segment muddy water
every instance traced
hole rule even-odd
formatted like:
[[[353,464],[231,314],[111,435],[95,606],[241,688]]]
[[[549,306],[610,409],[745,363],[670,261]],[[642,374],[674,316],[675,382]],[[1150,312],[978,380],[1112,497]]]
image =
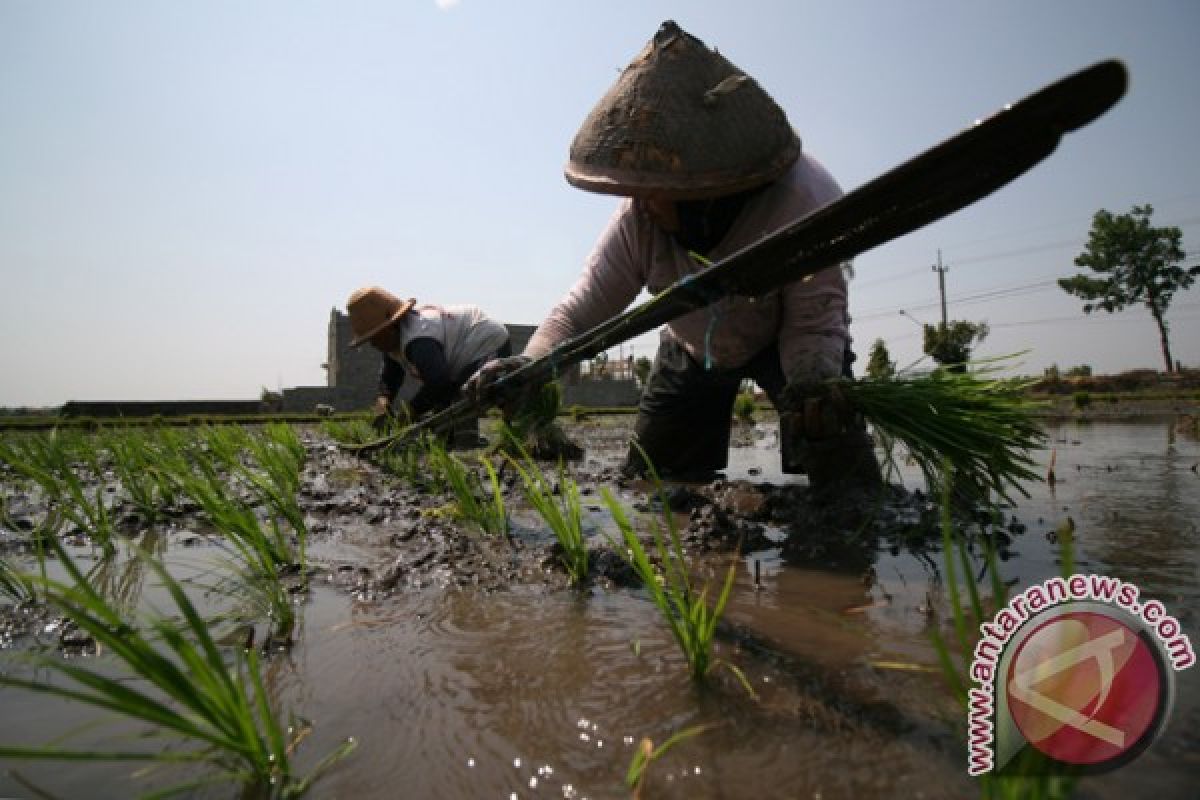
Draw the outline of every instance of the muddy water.
[[[773,549],[742,556],[718,656],[739,666],[757,693],[753,700],[727,669],[702,691],[689,682],[675,643],[642,592],[599,587],[580,593],[526,580],[499,592],[462,588],[447,577],[382,595],[355,595],[338,586],[338,567],[387,559],[386,523],[373,525],[342,518],[312,551],[331,571],[305,606],[302,638],[289,655],[273,658],[266,675],[273,696],[316,726],[298,754],[302,768],[349,735],[360,748],[316,786],[316,797],[628,797],[621,780],[642,737],[658,742],[691,725],[711,726],[675,747],[650,769],[646,796],[678,798],[807,797],[964,797],[972,793],[952,730],[961,720],[943,687],[928,640],[933,610],[944,610],[936,551],[884,542],[866,565],[789,564]],[[1195,641],[1200,641],[1200,477],[1191,469],[1200,459],[1197,442],[1173,436],[1167,423],[1051,426],[1049,448],[1037,457],[1045,465],[1055,450],[1056,486],[1035,486],[1013,512],[1028,528],[1013,535],[1000,568],[1015,590],[1059,572],[1053,532],[1071,517],[1080,570],[1121,576],[1163,601]],[[1146,755],[1114,774],[1082,783],[1080,797],[1194,797],[1200,776],[1200,669],[1179,674],[1176,708],[1166,734]],[[126,797],[155,783],[129,780],[125,767],[56,767],[22,764],[21,774],[62,797]],[[769,424],[740,431],[727,474],[748,509],[758,501],[754,483],[804,482],[779,473],[774,430]],[[0,689],[6,741],[44,742],[84,720],[74,710]],[[618,461],[629,420],[606,418],[586,423],[579,433],[590,446],[583,473],[598,474]],[[589,497],[593,535],[609,525],[593,494]],[[11,776],[0,775],[0,796],[29,796]],[[536,519],[518,510],[519,535],[537,539]],[[203,559],[203,549],[170,547],[167,558]],[[718,554],[708,562],[714,580],[729,558]],[[630,489],[621,498],[628,507],[645,499]]]

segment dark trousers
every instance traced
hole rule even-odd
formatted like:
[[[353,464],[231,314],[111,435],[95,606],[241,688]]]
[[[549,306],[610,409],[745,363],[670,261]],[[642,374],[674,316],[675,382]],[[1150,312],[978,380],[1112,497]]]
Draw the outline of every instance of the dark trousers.
[[[781,368],[778,347],[774,344],[762,350],[745,365],[734,369],[706,369],[690,355],[682,345],[665,338],[660,344],[653,366],[640,400],[633,441],[626,462],[626,472],[633,474],[644,474],[643,460],[638,450],[639,446],[661,477],[674,479],[703,478],[727,465],[733,405],[743,380],[751,379],[763,389],[777,408],[786,380]]]

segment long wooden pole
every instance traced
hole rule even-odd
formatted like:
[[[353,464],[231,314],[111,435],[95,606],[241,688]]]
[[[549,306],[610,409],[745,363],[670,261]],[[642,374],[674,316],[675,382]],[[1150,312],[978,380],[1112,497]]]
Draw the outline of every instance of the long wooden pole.
[[[680,281],[651,299],[557,346],[549,353],[499,380],[494,388],[497,392],[508,386],[549,381],[566,368],[694,310],[705,307],[728,295],[759,296],[853,257],[880,244],[920,228],[989,195],[1039,163],[1056,149],[1063,135],[1087,125],[1112,107],[1124,94],[1129,77],[1119,61],[1104,61],[1057,81],[810,214]],[[491,404],[488,397],[464,399],[398,433],[350,449],[366,453],[412,440],[423,431],[440,429]]]

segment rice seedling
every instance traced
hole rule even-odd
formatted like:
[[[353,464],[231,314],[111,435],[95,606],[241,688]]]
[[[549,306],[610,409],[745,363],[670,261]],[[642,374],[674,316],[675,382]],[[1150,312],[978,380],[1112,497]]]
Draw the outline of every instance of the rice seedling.
[[[371,441],[379,437],[380,433],[374,429],[368,420],[359,418],[343,420],[326,419],[321,421],[320,426],[324,433],[339,442],[357,445]]]
[[[522,449],[524,463],[510,458],[510,462],[517,471],[522,481],[523,492],[527,501],[550,527],[560,547],[559,560],[567,571],[572,584],[579,586],[586,582],[589,569],[589,556],[582,526],[582,507],[579,487],[567,473],[561,462],[558,467],[558,500],[554,498],[555,493],[536,464]]]
[[[111,669],[93,668],[52,656],[31,656],[36,668],[61,676],[62,680],[16,677],[11,671],[0,673],[0,685],[28,690],[83,704],[150,727],[150,734],[132,737],[136,742],[163,741],[169,743],[160,749],[89,747],[71,750],[58,742],[43,746],[0,746],[0,758],[25,760],[118,761],[200,765],[214,772],[154,792],[153,797],[181,795],[215,783],[238,783],[245,798],[295,798],[305,793],[319,775],[354,748],[351,739],[325,757],[310,775],[298,776],[290,759],[300,736],[286,734],[263,684],[256,652],[237,650],[230,666],[208,627],[181,587],[158,561],[139,551],[137,555],[156,576],[173,601],[176,618],[158,616],[148,620],[146,633],[129,624],[88,582],[66,550],[56,541],[52,546],[72,583],[40,579],[48,598],[95,641],[127,675],[111,678]]]
[[[254,465],[240,464],[237,471],[251,486],[260,502],[270,511],[277,539],[282,537],[275,520],[281,518],[287,521],[295,534],[297,542],[294,563],[302,565],[306,563],[307,530],[304,513],[299,503],[300,474],[306,455],[304,448],[292,428],[285,423],[268,425],[264,437],[249,436],[245,442],[254,461]]]
[[[153,461],[153,454],[147,446],[147,436],[140,432],[124,431],[110,433],[104,437],[104,446],[110,455],[114,470],[123,488],[145,523],[153,524],[163,517],[162,509],[166,503]]]
[[[736,559],[731,563],[715,604],[710,608],[707,601],[708,587],[697,589],[692,580],[677,528],[664,497],[664,515],[669,536],[669,545],[664,539],[660,526],[655,522],[651,525],[656,554],[662,567],[661,574],[656,570],[624,510],[606,486],[600,492],[622,535],[623,544],[613,541],[614,548],[622,552],[646,588],[654,605],[659,609],[687,661],[691,677],[696,683],[705,680],[712,668],[718,664],[727,667],[741,682],[750,694],[755,694],[748,681],[736,665],[712,657],[712,645],[716,627],[730,595],[736,572]]]
[[[247,448],[250,435],[242,428],[235,425],[207,425],[202,428],[199,440],[204,450],[213,457],[222,468],[229,470],[235,470],[240,464],[243,450]]]
[[[974,571],[966,542],[955,534],[950,512],[951,506],[952,467],[942,469],[947,478],[941,488],[941,527],[943,551],[944,583],[947,591],[954,641],[948,644],[937,626],[932,629],[931,636],[943,677],[963,716],[967,715],[970,703],[969,688],[972,679],[968,674],[980,625],[988,620],[979,589],[972,577]],[[1014,761],[1005,766],[1003,774],[987,773],[979,777],[981,797],[987,800],[1049,800],[1071,796],[1076,779],[1071,775],[1051,774],[1046,770],[1044,758],[1028,746]],[[985,568],[990,578],[991,606],[1001,608],[1008,603],[1008,589],[1000,575],[993,548],[985,546]],[[1062,575],[1067,578],[1074,569],[1070,542],[1063,544]]]
[[[633,800],[639,800],[648,768],[677,744],[711,729],[715,725],[705,724],[690,727],[677,732],[656,748],[650,738],[643,738],[636,749],[625,777],[626,787],[631,791]]]
[[[486,473],[488,480],[486,487],[476,470],[470,468],[438,442],[432,438],[427,441],[427,458],[431,470],[440,476],[455,499],[458,516],[476,526],[483,534],[502,536],[508,533],[508,518],[498,474],[490,461],[483,457],[478,460]]]
[[[38,584],[8,558],[4,558],[0,567],[0,593],[19,605],[39,601]],[[26,539],[33,552],[39,575],[43,580],[46,576],[46,549],[48,540],[57,538],[63,525],[61,515],[52,508],[26,532]],[[20,530],[21,526],[10,516],[7,496],[0,496],[0,525],[12,531]]]
[[[417,484],[422,482],[424,478],[423,457],[425,450],[424,446],[406,446],[387,449],[375,454],[373,459],[381,469],[400,478],[408,484]]]
[[[0,441],[0,458],[18,474],[36,484],[51,504],[69,521],[84,533],[108,555],[115,554],[114,526],[110,509],[104,498],[104,487],[99,485],[90,494],[76,472],[74,461],[81,458],[90,464],[99,478],[99,460],[93,444],[80,437],[68,440],[54,431],[47,435],[23,437],[12,442]]]
[[[295,428],[284,422],[269,422],[265,428],[266,439],[285,452],[290,458],[292,462],[292,471],[297,475],[302,468],[307,458],[307,452]],[[297,477],[296,481],[298,487],[299,482]]]
[[[35,583],[20,569],[6,557],[0,556],[0,595],[17,606],[37,602],[38,596]]]
[[[253,608],[273,621],[273,639],[289,643],[296,621],[296,614],[291,594],[279,579],[284,570],[297,570],[304,575],[303,547],[293,548],[290,537],[275,517],[269,516],[269,528],[264,526],[253,509],[234,497],[213,461],[201,458],[196,461],[197,471],[182,476],[183,490],[203,511],[210,521],[223,535],[236,556],[234,567],[239,593]]]
[[[1029,382],[1012,379],[989,378],[998,369],[985,361],[977,369],[959,374],[939,369],[930,375],[910,378],[896,377],[885,380],[837,381],[824,385],[831,395],[839,396],[863,414],[883,441],[885,453],[891,453],[895,441],[902,442],[923,473],[931,491],[942,484],[943,465],[949,465],[956,477],[955,492],[965,492],[975,500],[986,500],[990,491],[1009,501],[1012,489],[1029,496],[1020,482],[1042,479],[1029,452],[1041,446],[1046,437],[1030,413],[1040,405],[1024,396]]]
[[[192,464],[200,452],[198,441],[194,432],[173,428],[157,428],[149,445],[152,449],[150,473],[164,509],[175,508],[184,496],[184,477],[192,473]]]

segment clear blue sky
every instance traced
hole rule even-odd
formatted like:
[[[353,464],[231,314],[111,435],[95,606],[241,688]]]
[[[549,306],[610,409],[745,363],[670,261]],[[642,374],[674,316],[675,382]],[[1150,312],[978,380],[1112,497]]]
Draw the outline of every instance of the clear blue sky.
[[[784,107],[807,147],[849,190],[1054,79],[1103,58],[1121,57],[1131,71],[1131,93],[1110,113],[1074,136],[1034,172],[963,212],[858,258],[852,292],[853,331],[861,353],[882,336],[902,363],[920,356],[919,327],[896,312],[935,322],[938,285],[930,267],[942,249],[952,318],[986,319],[994,327],[984,355],[1031,349],[1026,370],[1086,363],[1107,371],[1161,364],[1153,321],[1141,310],[1085,319],[1078,302],[1047,282],[1072,272],[1095,211],[1152,203],[1157,224],[1181,226],[1191,263],[1200,262],[1200,3],[1120,0],[985,2],[502,2],[431,0],[335,2],[61,2],[0,0],[0,405],[56,405],[70,399],[251,398],[263,387],[323,384],[327,317],[357,286],[377,283],[433,303],[474,302],[505,321],[537,323],[573,280],[616,200],[572,189],[561,176],[569,144],[582,118],[664,19],[673,18],[756,78]],[[1200,289],[1177,296],[1170,318],[1176,358],[1200,366]],[[1018,292],[960,304],[958,300],[1018,286]]]

